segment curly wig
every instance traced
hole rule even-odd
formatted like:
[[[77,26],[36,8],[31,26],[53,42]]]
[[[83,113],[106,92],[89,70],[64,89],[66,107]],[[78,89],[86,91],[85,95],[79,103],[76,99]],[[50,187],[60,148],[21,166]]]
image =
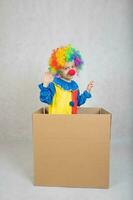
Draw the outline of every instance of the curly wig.
[[[53,50],[49,59],[49,70],[52,74],[56,75],[60,74],[60,69],[64,68],[66,62],[70,62],[74,61],[75,66],[80,70],[83,64],[83,62],[80,52],[74,48],[69,44],[70,45],[63,46]]]

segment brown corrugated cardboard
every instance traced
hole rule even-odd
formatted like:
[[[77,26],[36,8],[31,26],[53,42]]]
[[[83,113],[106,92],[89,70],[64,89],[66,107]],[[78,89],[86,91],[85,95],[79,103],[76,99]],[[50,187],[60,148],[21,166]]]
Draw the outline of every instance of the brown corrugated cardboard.
[[[34,184],[40,186],[44,185],[47,186],[59,186],[80,187],[109,188],[109,171],[110,149],[111,123],[111,113],[102,108],[86,108],[82,107],[78,109],[78,114],[68,115],[51,115],[47,114],[47,108],[42,108],[37,111],[33,113],[33,134],[34,156]]]

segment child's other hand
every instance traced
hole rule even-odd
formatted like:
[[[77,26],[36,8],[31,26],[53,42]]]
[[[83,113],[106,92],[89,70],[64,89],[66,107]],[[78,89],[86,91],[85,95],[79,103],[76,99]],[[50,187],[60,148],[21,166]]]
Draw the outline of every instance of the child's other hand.
[[[52,82],[54,77],[53,76],[50,72],[45,72],[43,82],[44,86],[47,87],[48,86],[50,82]]]
[[[93,86],[94,81],[90,81],[87,87],[87,90],[90,92],[92,88],[94,85]]]

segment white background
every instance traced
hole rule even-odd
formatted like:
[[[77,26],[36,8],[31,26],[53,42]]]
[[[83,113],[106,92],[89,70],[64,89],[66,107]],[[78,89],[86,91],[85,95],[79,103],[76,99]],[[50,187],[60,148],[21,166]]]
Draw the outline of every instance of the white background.
[[[90,80],[94,80],[95,84],[92,92],[93,98],[87,102],[84,106],[93,106],[104,107],[112,113],[113,117],[113,125],[112,129],[114,134],[120,137],[131,134],[133,126],[131,122],[133,110],[133,103],[132,92],[133,78],[132,80],[133,69],[132,65],[133,61],[133,27],[132,23],[133,17],[133,1],[129,0],[78,0],[68,0],[64,1],[60,0],[41,0],[37,1],[33,0],[0,0],[0,86],[1,90],[0,99],[1,115],[0,119],[1,135],[4,137],[12,136],[23,137],[31,137],[31,113],[44,104],[39,101],[39,92],[38,85],[42,80],[44,72],[48,67],[48,59],[53,49],[59,46],[68,44],[70,43],[81,52],[85,65],[77,80],[77,81],[82,92],[86,88],[87,84]]]
[[[48,67],[48,60],[52,49],[71,43],[76,49],[80,50],[82,56],[85,64],[80,74],[76,79],[79,85],[81,92],[86,88],[88,82],[91,80],[95,81],[92,93],[92,99],[87,101],[84,106],[95,107],[103,107],[111,112],[113,117],[112,126],[112,141],[118,141],[118,143],[122,141],[128,141],[132,139],[132,135],[133,125],[132,121],[133,115],[133,80],[132,76],[133,72],[133,0],[41,0],[0,0],[0,114],[0,135],[1,139],[7,140],[11,138],[20,139],[27,139],[31,141],[32,137],[32,112],[44,105],[39,100],[39,92],[38,85],[42,80],[44,72]],[[124,196],[119,193],[118,197],[125,199]],[[122,174],[127,173],[127,169],[123,169]],[[122,160],[123,151],[120,155]],[[24,152],[20,150],[18,154]],[[9,150],[11,146],[7,145]]]

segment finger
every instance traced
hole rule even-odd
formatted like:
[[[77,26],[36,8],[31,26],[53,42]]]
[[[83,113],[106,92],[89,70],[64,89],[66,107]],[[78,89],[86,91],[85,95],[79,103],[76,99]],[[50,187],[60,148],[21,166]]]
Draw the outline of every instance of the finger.
[[[90,83],[93,83],[94,81],[95,80],[91,80]]]
[[[89,84],[89,86],[93,86],[93,84]]]

